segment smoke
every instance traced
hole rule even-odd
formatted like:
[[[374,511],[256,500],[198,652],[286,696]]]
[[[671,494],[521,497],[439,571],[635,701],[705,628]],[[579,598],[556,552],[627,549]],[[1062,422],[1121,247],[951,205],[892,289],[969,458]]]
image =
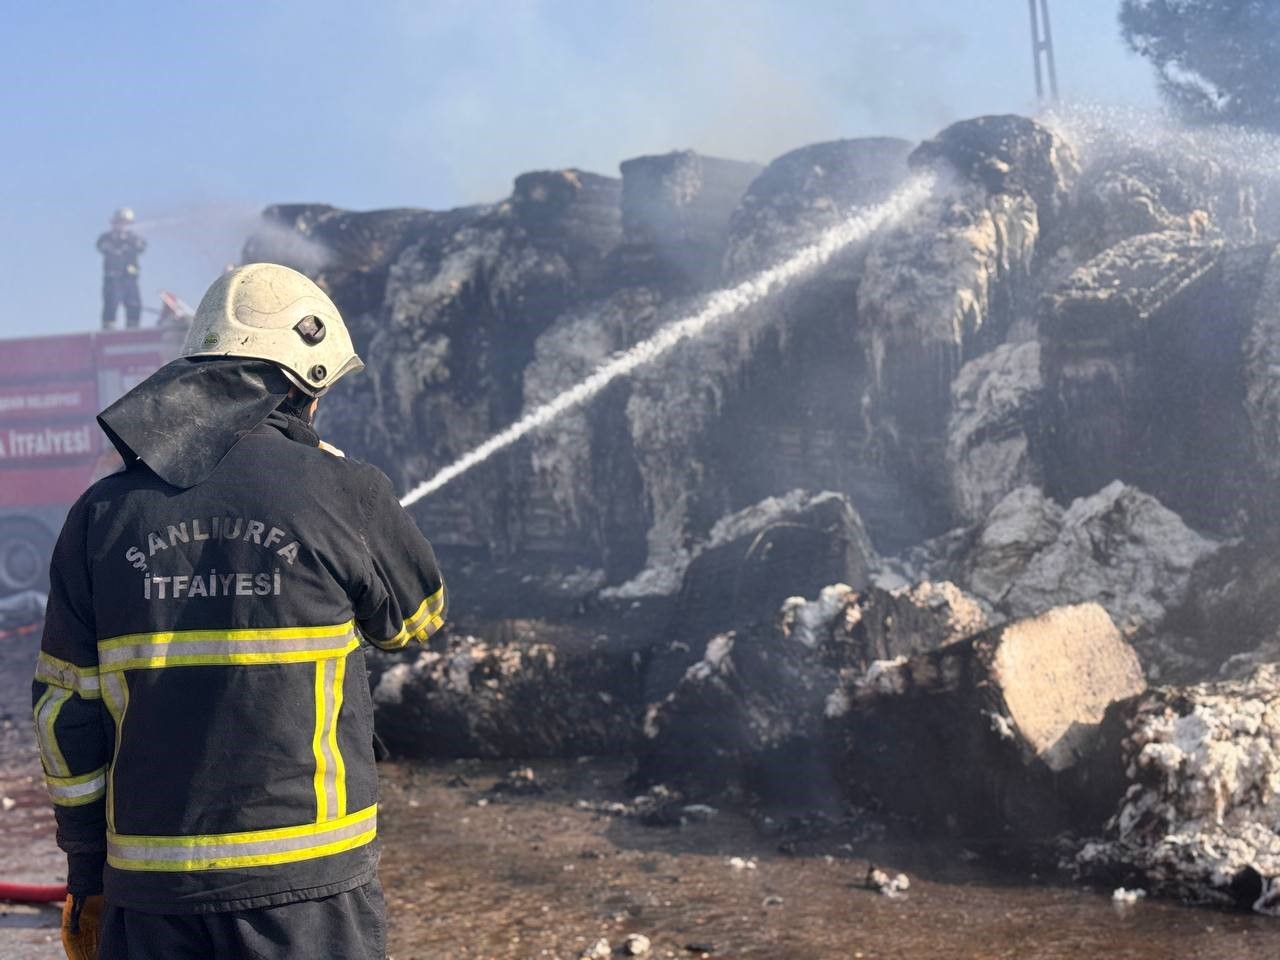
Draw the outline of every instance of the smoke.
[[[305,273],[314,274],[334,262],[336,257],[332,250],[318,238],[305,232],[306,228],[295,224],[289,224],[264,216],[258,216],[246,234],[245,251],[249,259],[283,264]]]
[[[924,24],[906,13],[886,19],[879,4],[864,0],[828,3],[799,16],[793,6],[765,0],[745,0],[730,6],[659,0],[635,5],[529,0],[489,8],[470,4],[400,8],[401,41],[412,48],[411,88],[421,92],[398,126],[396,157],[427,160],[451,180],[452,193],[461,200],[488,200],[508,188],[510,156],[524,169],[575,167],[612,174],[621,159],[680,148],[745,161],[766,162],[796,146],[870,132],[916,138],[965,113],[982,112],[980,97],[967,104],[955,95],[984,75],[971,62],[986,59],[971,13],[940,10]],[[963,83],[921,81],[929,67],[965,78]],[[484,156],[438,149],[440,144],[486,144]],[[1022,107],[1024,98],[1005,96],[1002,108]],[[438,58],[421,58],[422,49],[443,51]]]
[[[590,400],[613,381],[661,357],[682,342],[698,336],[808,272],[828,262],[837,252],[867,237],[886,224],[899,219],[926,199],[936,182],[932,174],[917,175],[884,203],[867,209],[821,234],[820,238],[777,265],[763,271],[733,287],[712,294],[701,309],[689,317],[671,322],[652,336],[597,368],[585,379],[540,406],[407,493],[401,500],[402,506],[409,507],[532,432],[546,426],[562,414]]]
[[[260,206],[244,201],[194,203],[142,211],[134,229],[149,243],[141,264],[143,302],[150,307],[156,290],[169,290],[195,305],[208,287],[228,265],[241,263],[245,249],[255,259],[282,263],[311,274],[332,263],[334,256],[325,244],[290,224],[263,217]]]
[[[139,218],[133,229],[149,244],[141,260],[141,283],[144,303],[151,306],[155,292],[162,289],[176,293],[190,303],[196,303],[208,287],[222,272],[227,264],[240,262],[242,248],[247,237],[265,237],[270,249],[278,250],[304,269],[319,268],[330,258],[323,245],[280,224],[267,221],[261,215],[261,206],[244,200],[203,201],[139,208]]]

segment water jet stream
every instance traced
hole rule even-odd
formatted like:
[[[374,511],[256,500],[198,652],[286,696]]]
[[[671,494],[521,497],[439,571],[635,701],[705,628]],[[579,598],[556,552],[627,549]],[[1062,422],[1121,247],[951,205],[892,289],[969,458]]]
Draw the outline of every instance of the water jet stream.
[[[919,174],[881,204],[866,209],[824,232],[817,240],[780,263],[732,287],[712,294],[702,308],[691,316],[670,322],[650,337],[604,363],[583,380],[538,407],[408,492],[400,501],[403,507],[411,506],[530,433],[552,422],[561,414],[591,399],[617,378],[655,360],[685,340],[698,336],[742,309],[757,302],[811,270],[828,262],[834,255],[851,244],[864,239],[889,222],[897,220],[922,202],[930,194],[936,179],[932,174]]]

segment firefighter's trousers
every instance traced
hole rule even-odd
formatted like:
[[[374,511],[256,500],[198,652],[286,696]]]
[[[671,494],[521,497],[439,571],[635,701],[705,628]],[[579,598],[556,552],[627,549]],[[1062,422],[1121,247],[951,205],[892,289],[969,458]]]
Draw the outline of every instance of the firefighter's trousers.
[[[116,276],[104,275],[103,282],[103,304],[102,325],[103,329],[112,329],[115,325],[119,307],[123,305],[125,313],[125,327],[131,329],[136,328],[140,325],[141,311],[141,301],[137,276],[130,274]]]
[[[376,880],[348,892],[317,900],[300,901],[282,906],[241,911],[194,914],[154,914],[105,906],[98,960],[231,960],[238,957],[259,960],[386,960],[385,906],[380,886]]]

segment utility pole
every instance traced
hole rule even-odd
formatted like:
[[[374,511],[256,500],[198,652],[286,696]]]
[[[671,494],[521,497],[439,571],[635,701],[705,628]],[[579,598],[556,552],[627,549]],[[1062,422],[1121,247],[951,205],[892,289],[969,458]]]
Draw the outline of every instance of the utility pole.
[[[1033,55],[1037,98],[1043,103],[1046,99],[1045,78],[1047,74],[1049,98],[1056,102],[1059,97],[1048,0],[1029,0],[1031,23]]]

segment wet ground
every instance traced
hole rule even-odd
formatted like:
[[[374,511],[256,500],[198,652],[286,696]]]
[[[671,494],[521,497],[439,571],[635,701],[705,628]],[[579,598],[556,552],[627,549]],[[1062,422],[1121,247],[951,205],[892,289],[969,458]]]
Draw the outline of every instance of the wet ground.
[[[1273,919],[1151,902],[1118,908],[1105,893],[1034,880],[962,859],[957,849],[848,844],[837,828],[788,855],[778,848],[792,845],[741,814],[721,810],[709,821],[664,829],[581,806],[626,798],[619,789],[627,767],[622,762],[594,760],[583,763],[542,763],[533,767],[549,789],[539,796],[507,798],[487,792],[511,764],[391,765],[384,767],[384,881],[393,916],[391,952],[395,960],[439,958],[572,958],[601,937],[618,946],[629,932],[649,936],[655,957],[771,958],[913,958],[1056,960],[1063,958],[1251,960],[1280,957],[1280,924]],[[912,881],[906,896],[894,900],[864,888],[870,862],[893,873],[905,869]],[[732,858],[755,865],[735,868]]]
[[[627,801],[625,761],[596,759],[535,763],[536,780],[544,792],[515,796],[490,792],[512,763],[384,764],[383,879],[391,918],[390,955],[393,960],[574,958],[602,937],[617,947],[630,932],[650,937],[656,958],[815,960],[861,958],[1071,960],[1261,960],[1280,957],[1280,920],[1154,902],[1117,908],[1107,891],[1087,891],[967,859],[959,848],[853,842],[853,830],[831,823],[783,834],[732,810],[680,827],[652,827],[607,810],[607,804]],[[44,882],[61,880],[62,871],[26,714],[34,638],[6,639],[0,653],[0,796],[9,798],[0,812],[0,878]],[[54,960],[61,957],[54,910],[0,906],[0,960]],[[863,887],[871,861],[891,873],[906,872],[912,882],[904,898],[890,899]]]

